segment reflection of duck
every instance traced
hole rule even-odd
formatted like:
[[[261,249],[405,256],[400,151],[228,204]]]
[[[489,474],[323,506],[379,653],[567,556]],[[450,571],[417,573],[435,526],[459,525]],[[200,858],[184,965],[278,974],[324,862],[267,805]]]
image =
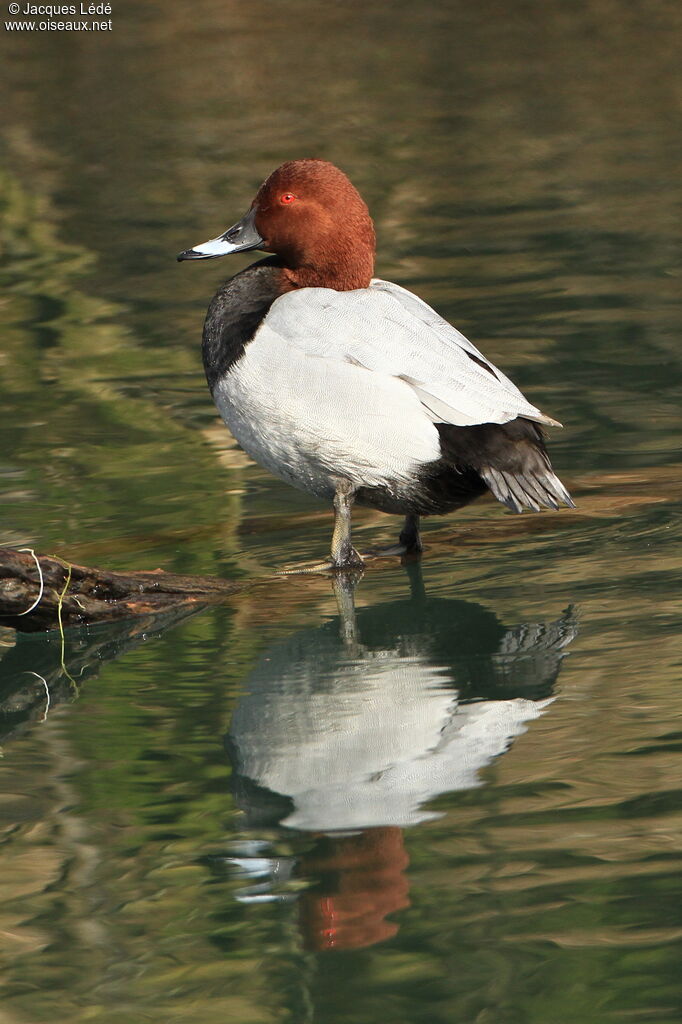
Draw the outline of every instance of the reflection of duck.
[[[349,835],[319,836],[313,848],[301,857],[297,866],[297,873],[315,881],[300,898],[300,916],[301,930],[308,948],[319,949],[359,948],[384,941],[397,933],[398,924],[385,920],[387,916],[409,905],[409,884],[405,873],[409,859],[404,847],[402,829],[395,827],[366,829]]]
[[[305,630],[268,647],[247,681],[248,693],[236,709],[226,743],[235,769],[234,790],[250,826],[281,824],[315,836],[295,863],[268,858],[263,843],[242,845],[229,860],[233,868],[256,884],[238,895],[247,902],[279,898],[272,893],[294,873],[309,882],[299,899],[300,925],[309,949],[355,948],[386,940],[398,929],[384,918],[409,904],[402,828],[435,816],[422,806],[437,794],[481,785],[479,772],[548,707],[565,648],[575,635],[576,623],[570,608],[558,621],[505,628],[491,612],[474,603],[423,597],[360,610],[356,621],[351,607],[340,619],[317,629]]]
[[[249,691],[235,710],[228,738],[229,751],[238,775],[237,787],[246,812],[260,818],[270,805],[283,825],[304,830],[331,830],[389,825],[410,826],[434,815],[422,809],[425,802],[440,793],[480,785],[479,772],[540,714],[548,704],[564,648],[574,635],[576,625],[570,611],[550,625],[540,623],[505,629],[492,612],[470,602],[423,598],[359,610],[356,629],[361,640],[350,644],[339,638],[338,622],[300,632],[268,647],[245,683]]]

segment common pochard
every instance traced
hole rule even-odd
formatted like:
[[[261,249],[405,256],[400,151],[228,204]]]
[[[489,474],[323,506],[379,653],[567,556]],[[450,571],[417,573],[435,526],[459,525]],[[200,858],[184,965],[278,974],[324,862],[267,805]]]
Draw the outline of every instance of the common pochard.
[[[335,518],[330,567],[341,570],[363,564],[351,541],[351,509],[354,502],[406,517],[396,550],[420,552],[419,516],[449,513],[488,491],[513,511],[575,505],[549,463],[540,424],[561,426],[529,402],[512,382],[470,342],[417,296],[398,285],[374,277],[375,232],[366,204],[343,172],[324,160],[304,159],[283,163],[262,183],[246,215],[220,236],[178,255],[179,260],[211,259],[226,254],[257,249],[273,253],[224,282],[210,303],[203,331],[203,360],[211,394],[225,423],[245,451],[279,478],[334,504]]]

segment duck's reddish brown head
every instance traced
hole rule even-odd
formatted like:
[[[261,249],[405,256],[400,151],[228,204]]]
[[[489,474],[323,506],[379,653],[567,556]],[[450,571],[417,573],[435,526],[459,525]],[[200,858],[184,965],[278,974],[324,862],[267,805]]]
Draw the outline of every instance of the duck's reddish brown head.
[[[260,188],[254,201],[256,227],[264,240],[263,248],[280,256],[296,286],[321,286],[344,290],[367,287],[373,275],[375,250],[375,233],[367,206],[346,175],[331,163],[320,160],[307,159],[284,163],[272,173]]]
[[[221,236],[193,249],[180,254],[179,259],[211,258],[226,253],[258,248],[278,255],[282,260],[289,287],[324,287],[345,290],[368,287],[373,274],[375,249],[374,228],[366,204],[344,173],[326,160],[305,159],[284,163],[271,174],[260,188],[246,216]]]

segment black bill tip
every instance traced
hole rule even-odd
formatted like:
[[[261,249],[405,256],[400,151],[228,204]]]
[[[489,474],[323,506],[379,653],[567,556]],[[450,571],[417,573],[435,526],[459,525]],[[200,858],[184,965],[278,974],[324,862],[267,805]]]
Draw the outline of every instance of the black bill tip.
[[[189,249],[182,252],[177,255],[176,260],[180,262],[188,260],[202,260],[216,258],[220,254],[211,255],[198,252],[193,249]]]

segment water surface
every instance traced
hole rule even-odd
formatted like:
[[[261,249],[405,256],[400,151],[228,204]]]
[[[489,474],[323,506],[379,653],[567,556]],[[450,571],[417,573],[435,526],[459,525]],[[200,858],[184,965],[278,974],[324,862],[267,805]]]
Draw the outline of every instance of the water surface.
[[[0,543],[46,551],[87,564],[213,574],[258,582],[219,608],[171,621],[30,636],[0,635],[0,708],[2,737],[0,939],[4,951],[2,1024],[49,1022],[449,1022],[673,1022],[679,1020],[680,570],[679,148],[674,131],[679,91],[679,9],[669,2],[423,4],[221,3],[120,3],[108,37],[2,34],[0,344]],[[200,368],[199,339],[204,309],[220,280],[250,259],[176,266],[175,253],[224,229],[244,212],[259,181],[283,158],[321,155],[342,165],[366,196],[378,225],[378,273],[415,290],[461,328],[565,429],[551,433],[552,461],[579,503],[576,512],[513,516],[489,500],[426,526],[423,567],[373,562],[352,595],[323,578],[272,578],[277,568],[321,557],[330,539],[330,512],[248,462],[215,417]],[[360,549],[391,542],[398,523],[372,510],[356,511]]]

